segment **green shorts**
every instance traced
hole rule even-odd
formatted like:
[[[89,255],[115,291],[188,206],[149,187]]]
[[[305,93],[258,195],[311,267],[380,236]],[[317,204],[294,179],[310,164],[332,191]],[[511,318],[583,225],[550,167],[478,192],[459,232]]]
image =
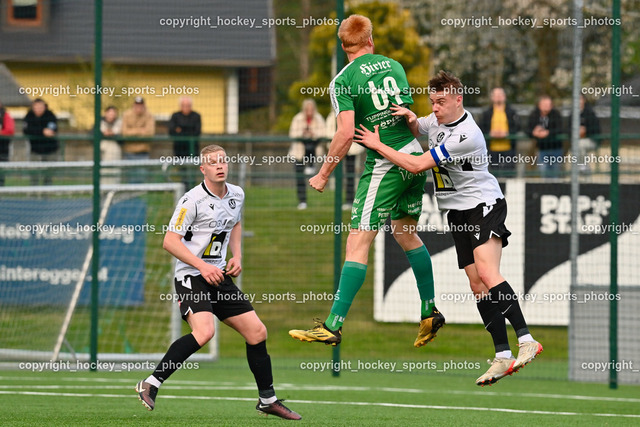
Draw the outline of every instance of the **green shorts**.
[[[380,229],[389,217],[394,220],[410,216],[417,221],[422,211],[422,201],[426,179],[426,172],[413,174],[395,165],[386,159],[368,158],[365,164],[365,169],[359,181],[354,200],[351,217],[351,229],[376,230]],[[412,154],[423,154],[419,142],[415,140],[399,151]]]

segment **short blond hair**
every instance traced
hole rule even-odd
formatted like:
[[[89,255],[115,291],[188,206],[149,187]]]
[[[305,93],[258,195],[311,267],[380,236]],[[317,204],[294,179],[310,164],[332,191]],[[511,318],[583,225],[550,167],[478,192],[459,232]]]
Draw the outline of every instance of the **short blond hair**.
[[[200,155],[203,159],[206,155],[221,151],[225,152],[225,149],[221,146],[215,144],[211,144],[211,145],[206,146],[202,149]]]
[[[368,40],[372,37],[372,24],[370,19],[361,15],[355,14],[350,16],[341,23],[338,32],[338,36],[342,42],[344,51],[348,53],[354,53],[367,44]]]

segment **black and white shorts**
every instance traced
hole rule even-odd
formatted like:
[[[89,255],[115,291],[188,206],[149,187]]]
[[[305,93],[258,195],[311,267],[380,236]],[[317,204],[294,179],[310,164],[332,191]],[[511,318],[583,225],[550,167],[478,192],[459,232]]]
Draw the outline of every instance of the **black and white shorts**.
[[[178,303],[181,315],[185,321],[188,314],[206,311],[214,314],[221,321],[227,318],[242,314],[254,310],[247,295],[242,292],[233,282],[231,277],[225,274],[224,279],[219,285],[210,285],[201,275],[193,276],[186,275],[182,281],[175,279],[174,281],[175,289],[178,296]]]
[[[485,243],[492,237],[497,237],[502,239],[502,247],[508,246],[508,238],[512,233],[506,228],[505,223],[507,212],[507,205],[505,199],[501,198],[496,200],[495,204],[487,206],[484,202],[471,209],[465,210],[450,210],[448,213],[448,220],[450,229],[456,249],[458,260],[458,266],[461,269],[475,262],[473,252],[475,248]]]

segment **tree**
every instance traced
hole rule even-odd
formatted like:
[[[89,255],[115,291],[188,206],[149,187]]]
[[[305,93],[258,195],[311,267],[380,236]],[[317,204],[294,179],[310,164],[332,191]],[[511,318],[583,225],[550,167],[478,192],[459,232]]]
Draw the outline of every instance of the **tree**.
[[[422,38],[432,50],[434,68],[448,68],[457,74],[466,85],[479,88],[481,95],[468,97],[469,105],[488,102],[488,92],[494,86],[504,86],[513,102],[533,102],[539,94],[546,93],[555,98],[570,97],[573,61],[572,50],[572,33],[576,23],[572,21],[572,2],[561,0],[503,0],[499,2],[488,0],[453,0],[434,7],[430,0],[403,0],[404,4],[416,18]],[[577,25],[583,25],[583,86],[610,86],[611,54],[611,8],[609,0],[591,0],[586,2],[583,11],[584,20]],[[622,19],[623,49],[622,58],[623,80],[640,71],[640,24],[640,0],[622,0]]]
[[[412,109],[421,115],[429,113],[430,109],[426,92],[427,84],[430,74],[430,52],[421,40],[409,11],[401,8],[397,3],[375,2],[359,4],[345,13],[346,17],[355,13],[364,15],[371,19],[373,26],[373,35],[376,52],[394,59],[401,63],[407,73],[409,84],[417,91],[414,95],[414,105]],[[331,108],[328,87],[333,76],[332,63],[335,59],[336,35],[337,29],[335,12],[329,18],[330,24],[317,26],[312,30],[309,48],[312,64],[311,73],[307,79],[301,79],[291,84],[288,92],[289,104],[283,108],[276,127],[281,130],[287,129],[293,116],[298,112],[303,99],[310,97],[315,99],[321,113],[326,116]],[[308,90],[317,90],[315,96],[309,94]]]

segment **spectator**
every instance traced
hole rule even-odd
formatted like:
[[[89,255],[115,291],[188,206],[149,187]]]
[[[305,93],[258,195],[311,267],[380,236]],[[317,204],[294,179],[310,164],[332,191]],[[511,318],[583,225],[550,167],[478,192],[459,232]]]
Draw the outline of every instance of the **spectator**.
[[[356,167],[358,156],[367,150],[361,145],[354,142],[351,145],[344,159],[345,169],[345,174],[344,174],[346,186],[345,197],[345,202],[342,206],[342,210],[351,210],[355,194],[356,180]],[[333,111],[327,116],[326,123],[327,132],[326,137],[331,141],[336,131],[336,117]]]
[[[513,160],[515,154],[516,140],[513,136],[520,130],[518,118],[516,113],[506,102],[506,95],[503,88],[497,87],[491,90],[491,106],[484,111],[481,117],[479,125],[484,135],[489,134],[488,145],[489,164],[492,170],[510,171],[514,169],[515,163]]]
[[[123,113],[122,124],[122,135],[125,137],[146,137],[155,135],[155,121],[153,117],[146,107],[144,99],[138,95],[134,101],[133,107]],[[123,155],[125,160],[146,160],[150,158],[151,143],[148,141],[125,141],[123,147]],[[133,183],[140,183],[146,181],[146,174],[144,169],[140,168],[136,168],[135,173],[129,173],[128,182]]]
[[[100,141],[101,161],[114,161],[122,159],[122,149],[119,141],[114,138],[122,133],[122,120],[118,116],[118,109],[113,106],[108,106],[105,111],[100,123],[100,130],[104,138]],[[116,184],[120,182],[120,170],[116,168],[103,168],[103,178],[101,182],[105,184]]]
[[[559,136],[562,132],[562,119],[560,113],[554,108],[552,99],[548,95],[543,95],[539,99],[536,107],[529,116],[527,134],[534,139],[539,152],[538,163],[543,176],[552,177],[557,177],[559,173],[562,162],[563,150],[563,143]]]
[[[319,143],[321,138],[325,137],[326,131],[324,119],[317,111],[316,104],[313,99],[305,99],[302,104],[302,111],[296,114],[293,119],[290,126],[289,133],[290,138],[299,140],[292,143],[288,154],[295,159],[295,167],[297,194],[299,203],[297,208],[302,210],[307,208],[306,189],[306,184],[305,175],[311,175],[315,172],[314,165],[324,153],[322,146]]]
[[[577,154],[578,164],[581,172],[588,173],[591,171],[590,167],[590,163],[585,162],[585,159],[599,147],[599,142],[592,138],[600,133],[600,126],[599,121],[593,109],[584,96],[581,93],[580,100],[580,107],[579,150]]]
[[[24,118],[24,125],[23,134],[30,136],[30,160],[35,161],[54,161],[59,160],[59,141],[55,138],[58,129],[57,124],[57,119],[54,113],[49,110],[45,102],[42,99],[38,98],[33,101],[30,109]],[[41,176],[43,185],[48,185],[52,184],[52,176],[50,170],[46,170],[40,174],[35,174],[31,175],[31,185],[39,185]]]
[[[0,100],[0,161],[5,162],[9,161],[10,138],[7,138],[14,135],[15,129],[15,124],[13,119],[9,113],[5,109]],[[5,178],[4,170],[0,170],[0,186],[4,186]]]
[[[201,134],[201,118],[200,114],[192,110],[192,99],[188,97],[181,97],[179,103],[180,111],[173,113],[168,124],[169,135],[177,137],[173,142],[174,155],[182,158],[189,157],[193,158],[199,151],[199,142],[198,138]],[[185,165],[180,168],[181,181],[185,184],[185,189],[191,189],[195,184],[195,179],[193,173],[191,173],[194,169]],[[186,139],[184,137],[195,137]]]

